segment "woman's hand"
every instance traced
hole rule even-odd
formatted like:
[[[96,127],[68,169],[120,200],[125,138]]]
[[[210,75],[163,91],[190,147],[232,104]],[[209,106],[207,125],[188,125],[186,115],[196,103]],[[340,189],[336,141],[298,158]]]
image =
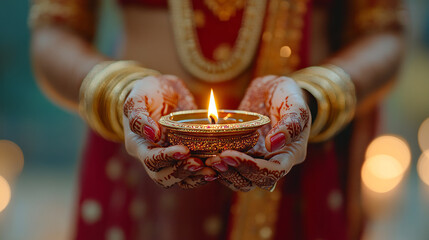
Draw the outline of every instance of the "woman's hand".
[[[205,167],[201,160],[197,158],[191,158],[189,149],[182,145],[170,146],[166,146],[165,137],[157,123],[161,116],[168,114],[173,111],[195,109],[196,105],[193,97],[182,81],[175,76],[165,75],[155,77],[151,76],[138,80],[126,100],[124,106],[124,114],[123,119],[125,142],[126,148],[129,154],[141,160],[149,176],[156,182],[166,188],[171,187],[176,184],[183,188],[194,188],[204,184],[208,181],[214,180],[216,174],[212,169]]]
[[[243,100],[240,105],[240,109],[260,113],[271,117],[272,125],[272,130],[267,125],[259,130],[260,135],[259,140],[255,147],[245,154],[237,151],[229,150],[223,152],[218,156],[211,158],[206,161],[206,165],[212,167],[218,171],[220,177],[218,180],[230,188],[236,191],[248,191],[252,189],[256,186],[268,190],[272,189],[280,178],[286,175],[294,165],[303,162],[306,156],[307,144],[310,132],[311,118],[310,112],[300,88],[293,79],[285,77],[271,76],[265,76],[254,80],[247,91]]]

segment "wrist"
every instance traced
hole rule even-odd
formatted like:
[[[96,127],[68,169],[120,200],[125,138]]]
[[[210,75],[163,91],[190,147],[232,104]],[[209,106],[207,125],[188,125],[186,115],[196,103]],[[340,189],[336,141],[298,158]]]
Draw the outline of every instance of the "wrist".
[[[311,113],[314,120],[312,126],[310,134],[310,141],[317,142],[325,141],[333,136],[349,123],[354,115],[356,104],[356,95],[354,86],[348,75],[339,67],[332,65],[326,65],[318,67],[309,67],[296,72],[291,76],[303,90],[304,95],[310,108]]]
[[[157,71],[140,67],[134,62],[130,61],[119,61],[115,62],[109,61],[98,64],[90,71],[81,84],[79,99],[79,112],[89,125],[93,129],[104,138],[114,141],[121,141],[123,137],[122,117],[123,105],[128,94],[131,90],[136,80],[140,79],[146,76],[153,75],[160,75]]]

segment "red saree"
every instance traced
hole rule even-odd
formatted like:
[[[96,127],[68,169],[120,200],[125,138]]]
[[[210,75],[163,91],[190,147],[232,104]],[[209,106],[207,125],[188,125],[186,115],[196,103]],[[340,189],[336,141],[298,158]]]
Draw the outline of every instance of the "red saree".
[[[296,166],[281,182],[274,193],[252,194],[256,201],[244,203],[248,197],[244,194],[237,194],[215,182],[194,190],[163,189],[148,178],[140,162],[128,156],[123,146],[103,139],[90,131],[83,157],[80,178],[80,187],[76,225],[75,239],[222,239],[356,239],[362,229],[359,200],[359,176],[360,162],[363,158],[363,148],[370,139],[375,128],[373,114],[366,114],[358,117],[353,124],[336,138],[326,143],[309,146],[307,159],[303,164]],[[311,2],[295,1],[296,11],[289,13],[296,18],[300,18],[303,22],[287,25],[294,31],[291,37],[285,39],[296,53],[286,61],[280,60],[269,64],[261,60],[254,60],[254,75],[270,74],[284,74],[308,65],[309,43],[309,18],[311,14]],[[206,28],[198,32],[202,44],[201,51],[210,59],[220,39],[211,37],[206,38],[213,28]],[[258,55],[258,59],[267,59],[272,53],[262,38]],[[227,24],[240,24],[240,11]],[[147,1],[153,6],[166,6],[163,1]],[[221,40],[234,43],[235,36]],[[357,126],[362,134],[358,136],[354,134]],[[134,4],[144,2],[135,0],[127,2]],[[268,19],[265,19],[265,28],[269,28]],[[233,101],[230,106],[237,106],[238,101]],[[208,26],[212,20],[206,19]],[[292,39],[297,33],[300,37]],[[268,15],[271,8],[267,8]]]

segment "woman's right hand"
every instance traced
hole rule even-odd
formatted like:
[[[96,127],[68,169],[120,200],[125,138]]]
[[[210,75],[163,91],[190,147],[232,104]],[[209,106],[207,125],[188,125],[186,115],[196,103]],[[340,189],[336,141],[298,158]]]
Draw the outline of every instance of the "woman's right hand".
[[[168,75],[162,75],[160,76],[149,76],[137,81],[125,102],[123,119],[125,143],[126,148],[129,154],[139,159],[143,164],[148,175],[157,183],[166,188],[176,185],[186,189],[198,187],[210,181],[215,180],[216,174],[212,169],[205,167],[201,159],[190,157],[190,152],[188,148],[182,145],[168,146],[165,140],[165,136],[157,122],[161,116],[168,114],[173,111],[187,110],[196,108],[196,104],[192,95],[185,85],[182,80],[174,76]]]

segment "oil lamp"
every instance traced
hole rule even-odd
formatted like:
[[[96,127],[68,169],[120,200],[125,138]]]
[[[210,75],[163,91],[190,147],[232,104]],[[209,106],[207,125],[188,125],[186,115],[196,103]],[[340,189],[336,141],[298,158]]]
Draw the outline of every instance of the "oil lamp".
[[[253,147],[258,141],[259,134],[257,130],[264,125],[269,123],[270,119],[266,116],[252,112],[236,110],[217,110],[214,95],[212,89],[211,92],[209,106],[208,110],[203,109],[182,111],[171,113],[162,117],[158,122],[167,129],[167,139],[170,144],[175,145],[185,145],[190,149],[192,156],[204,158],[214,156],[225,150],[235,150],[243,152],[247,151]]]

